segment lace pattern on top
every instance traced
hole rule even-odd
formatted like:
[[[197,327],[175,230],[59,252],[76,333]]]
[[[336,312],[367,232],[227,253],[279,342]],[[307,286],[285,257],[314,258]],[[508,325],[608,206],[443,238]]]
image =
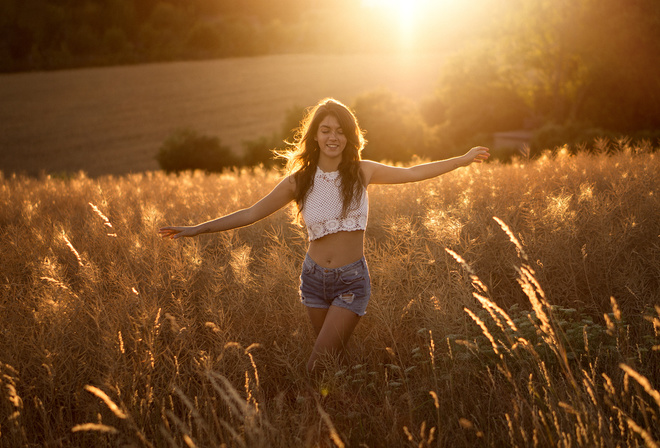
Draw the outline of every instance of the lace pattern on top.
[[[353,204],[345,218],[341,219],[342,206],[341,185],[338,171],[330,172],[324,172],[317,167],[313,186],[306,199],[302,212],[303,218],[307,227],[309,242],[327,235],[342,231],[366,230],[368,210],[368,200],[367,191],[364,190],[359,204]]]

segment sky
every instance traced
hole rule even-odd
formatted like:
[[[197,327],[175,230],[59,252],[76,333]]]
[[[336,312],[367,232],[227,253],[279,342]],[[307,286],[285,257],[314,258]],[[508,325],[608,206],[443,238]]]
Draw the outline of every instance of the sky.
[[[412,51],[429,47],[433,48],[459,45],[468,38],[477,36],[484,20],[488,17],[487,10],[488,0],[362,0],[361,13],[365,15],[358,20],[366,22],[374,20],[390,24],[393,41],[400,51]]]

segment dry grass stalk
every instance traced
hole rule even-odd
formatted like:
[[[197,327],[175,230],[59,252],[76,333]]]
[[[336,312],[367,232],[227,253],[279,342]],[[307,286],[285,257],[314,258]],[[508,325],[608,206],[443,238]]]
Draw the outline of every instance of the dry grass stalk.
[[[468,273],[474,285],[478,288],[485,293],[489,293],[488,292],[487,286],[481,281],[472,268],[462,257],[455,252],[450,249],[446,248],[445,247],[445,251],[451,255]]]
[[[63,231],[62,230],[61,236],[67,246],[74,255],[77,260],[79,266],[83,267],[84,265],[81,256],[72,244],[66,235],[67,234]]]
[[[497,344],[495,340],[485,324],[485,323],[470,310],[466,307],[465,311],[477,324],[481,329],[484,334],[490,342],[493,349],[496,354],[500,355]]]
[[[518,239],[513,233],[509,227],[504,221],[497,217],[493,215],[493,219],[497,222],[507,235],[512,243],[514,244],[517,250],[519,256],[523,259],[528,262],[529,259],[522,245]]]
[[[81,424],[73,426],[71,429],[72,432],[87,431],[94,431],[104,433],[115,434],[119,434],[119,431],[115,428],[111,426],[102,424],[94,423],[84,423],[86,424]]]
[[[473,293],[473,295],[489,313],[496,322],[502,331],[507,332],[499,319],[493,311],[497,312],[500,316],[504,318],[508,326],[512,331],[517,332],[518,328],[508,314],[500,307],[491,300],[487,298],[476,293]]]
[[[98,388],[90,385],[85,385],[84,389],[101,399],[112,413],[117,417],[121,419],[126,419],[127,415],[115,404],[105,392]]]
[[[635,421],[630,418],[627,418],[626,421],[629,427],[637,433],[641,435],[648,448],[659,448],[660,444],[656,442],[648,431],[638,425]]]
[[[114,228],[112,224],[106,216],[101,212],[99,208],[90,202],[89,203],[95,213],[103,220],[104,224],[104,226],[108,227],[110,230],[114,230]],[[108,236],[113,237],[117,237],[117,233],[107,233]]]
[[[644,389],[655,401],[658,407],[660,407],[660,392],[654,389],[648,379],[642,375],[641,375],[629,366],[623,363],[618,366],[627,373],[626,374],[630,376],[636,380]]]
[[[326,411],[322,408],[321,404],[317,401],[316,405],[319,413],[323,421],[326,425],[330,433],[330,437],[332,441],[337,448],[344,448],[345,445],[338,433],[330,417]]]

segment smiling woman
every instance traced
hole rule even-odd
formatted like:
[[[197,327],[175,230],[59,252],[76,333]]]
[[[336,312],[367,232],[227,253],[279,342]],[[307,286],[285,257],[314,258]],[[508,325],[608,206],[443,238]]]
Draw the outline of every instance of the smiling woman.
[[[308,373],[318,372],[320,357],[342,355],[350,337],[361,317],[365,314],[371,291],[371,282],[364,254],[364,234],[367,226],[369,205],[367,187],[371,184],[400,184],[430,179],[471,164],[484,162],[490,155],[487,147],[474,147],[463,156],[404,168],[361,159],[361,153],[366,142],[353,112],[346,105],[327,97],[310,109],[296,133],[296,139],[288,153],[281,154],[287,161],[288,174],[273,190],[251,206],[195,226],[166,226],[159,230],[161,237],[174,239],[230,230],[253,224],[294,202],[308,230],[309,243],[300,278],[300,301],[306,307],[316,338],[307,366]]]

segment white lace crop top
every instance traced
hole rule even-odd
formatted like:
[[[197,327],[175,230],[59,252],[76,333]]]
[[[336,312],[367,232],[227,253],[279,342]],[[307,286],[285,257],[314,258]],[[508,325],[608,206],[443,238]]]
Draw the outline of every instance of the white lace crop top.
[[[343,200],[341,193],[341,185],[338,171],[330,172],[324,172],[317,167],[313,186],[305,200],[302,213],[307,229],[309,241],[313,241],[326,235],[342,231],[365,230],[368,216],[368,197],[366,188],[363,192],[359,206],[350,208],[345,218],[341,218]]]

